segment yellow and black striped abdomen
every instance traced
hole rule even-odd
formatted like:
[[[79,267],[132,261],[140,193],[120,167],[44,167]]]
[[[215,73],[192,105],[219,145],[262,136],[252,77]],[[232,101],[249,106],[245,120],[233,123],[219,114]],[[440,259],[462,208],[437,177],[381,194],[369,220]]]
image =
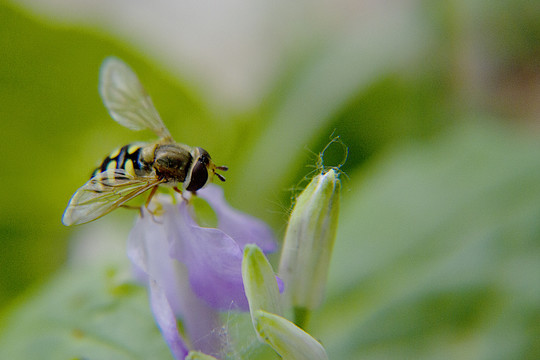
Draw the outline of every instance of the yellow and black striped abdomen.
[[[147,170],[142,161],[142,144],[129,144],[114,151],[102,162],[101,166],[95,169],[91,176],[93,177],[104,171],[118,169],[123,169],[130,175],[134,177],[145,174]]]

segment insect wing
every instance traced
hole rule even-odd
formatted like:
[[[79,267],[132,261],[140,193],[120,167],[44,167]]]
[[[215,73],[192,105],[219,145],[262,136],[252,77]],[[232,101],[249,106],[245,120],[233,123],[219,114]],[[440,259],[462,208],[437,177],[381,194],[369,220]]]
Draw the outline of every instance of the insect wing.
[[[108,57],[102,64],[100,72],[99,91],[103,101],[110,114],[113,119],[122,125],[133,130],[149,129],[156,133],[159,137],[166,138],[171,138],[170,133],[161,119],[149,96],[144,89],[137,76],[131,68],[120,59],[113,57]]]
[[[150,176],[146,177],[136,178],[130,175],[120,168],[113,170],[108,170],[95,176],[80,188],[72,197],[63,215],[62,221],[65,226],[84,224],[99,218],[114,210],[127,202],[162,182],[155,177]]]

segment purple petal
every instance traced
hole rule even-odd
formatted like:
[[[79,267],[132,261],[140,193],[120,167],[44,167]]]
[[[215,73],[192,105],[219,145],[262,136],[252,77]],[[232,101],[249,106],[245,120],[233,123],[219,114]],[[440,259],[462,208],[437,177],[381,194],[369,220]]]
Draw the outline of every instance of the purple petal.
[[[262,221],[256,218],[241,212],[231,207],[226,201],[221,187],[211,184],[196,193],[211,205],[217,216],[218,220],[218,228],[234,239],[242,249],[247,244],[253,243],[258,245],[265,253],[276,251],[277,245],[271,229]]]
[[[154,317],[161,332],[172,353],[176,359],[184,359],[189,351],[177,328],[176,317],[171,306],[171,299],[176,290],[167,285],[173,284],[174,272],[172,261],[168,255],[168,246],[163,226],[159,225],[152,221],[149,213],[145,213],[145,217],[138,219],[128,238],[128,256],[132,262],[139,277],[147,280],[151,307]],[[166,293],[170,293],[169,300]]]
[[[182,290],[179,297],[182,316],[182,323],[190,339],[191,350],[196,350],[215,357],[219,357],[223,342],[221,336],[222,332],[220,331],[222,326],[219,313],[213,309],[204,301],[193,292],[189,280],[187,269],[184,265],[175,260],[174,261],[179,267],[178,276],[178,283],[182,283]]]
[[[187,266],[191,285],[194,292],[214,308],[224,310],[237,309],[248,310],[248,304],[245,296],[241,272],[242,250],[238,244],[229,236],[219,229],[202,228],[197,225],[190,215],[185,202],[181,202],[178,206],[180,214],[175,220],[177,233],[171,239],[171,256],[183,263]],[[181,237],[182,241],[176,239]]]
[[[279,292],[282,293],[284,292],[285,286],[283,281],[280,277],[276,276],[276,280],[278,285]]]
[[[186,357],[189,351],[181,336],[179,334],[176,321],[176,318],[165,295],[165,293],[157,283],[157,282],[151,279],[149,284],[150,292],[150,301],[153,314],[162,334],[172,353],[175,359],[182,360]]]

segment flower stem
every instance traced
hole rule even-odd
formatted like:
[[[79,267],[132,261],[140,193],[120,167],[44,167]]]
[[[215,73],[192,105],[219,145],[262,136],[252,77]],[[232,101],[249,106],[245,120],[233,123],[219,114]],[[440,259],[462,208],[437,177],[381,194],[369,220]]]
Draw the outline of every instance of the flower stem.
[[[294,307],[293,308],[293,315],[294,323],[301,328],[305,330],[307,326],[310,319],[311,312],[308,308],[301,306],[296,306]]]

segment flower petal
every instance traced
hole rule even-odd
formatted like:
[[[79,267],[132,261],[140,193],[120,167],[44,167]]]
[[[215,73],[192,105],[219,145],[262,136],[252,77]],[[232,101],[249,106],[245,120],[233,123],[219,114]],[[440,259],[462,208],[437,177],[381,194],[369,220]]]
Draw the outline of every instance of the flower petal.
[[[172,329],[172,318],[176,327],[176,318],[181,318],[183,326],[190,339],[191,348],[210,354],[218,354],[221,349],[221,340],[219,330],[221,326],[219,314],[193,293],[189,280],[187,266],[170,257],[171,249],[170,240],[171,234],[176,234],[176,221],[180,216],[177,206],[171,204],[168,197],[159,199],[165,213],[172,216],[152,216],[148,211],[144,210],[143,217],[138,219],[128,238],[128,255],[132,262],[139,279],[148,285],[154,316],[172,351],[175,345],[175,333]],[[180,244],[184,238],[175,238]],[[160,297],[165,296],[166,302]],[[154,280],[149,283],[148,279]]]
[[[170,234],[171,256],[186,265],[189,273],[189,278],[194,292],[211,306],[215,308],[224,310],[237,309],[248,310],[248,304],[245,296],[241,272],[242,251],[239,245],[229,236],[219,229],[207,228],[202,228],[198,226],[189,213],[188,208],[185,202],[181,202],[178,206],[179,214],[172,221],[175,225],[175,232]],[[176,212],[167,212],[163,217],[174,216]]]
[[[171,296],[167,297],[166,293],[175,294],[174,288],[166,286],[174,283],[171,262],[163,261],[163,257],[168,258],[168,247],[163,227],[153,222],[149,213],[142,218],[138,219],[128,238],[128,255],[134,266],[139,278],[146,280],[149,291],[149,295],[152,312],[159,328],[175,359],[184,359],[188,352],[188,348],[178,331],[175,314],[171,306]],[[148,246],[150,241],[153,246]]]
[[[176,265],[177,282],[182,285],[178,295],[179,303],[178,305],[181,309],[181,318],[183,326],[190,339],[191,348],[205,353],[217,356],[221,351],[222,340],[221,337],[221,328],[222,326],[219,313],[205,302],[200,299],[192,290],[186,266],[175,260],[171,259]]]
[[[153,314],[162,334],[172,353],[175,359],[182,360],[185,358],[188,353],[187,347],[179,333],[177,327],[176,318],[163,291],[156,281],[151,279],[149,284],[150,290],[150,301]]]
[[[221,187],[213,184],[210,184],[196,193],[211,205],[217,215],[218,221],[218,228],[230,236],[243,248],[246,244],[253,243],[257,244],[265,253],[277,251],[277,244],[271,230],[263,221],[232,208],[226,201]]]

